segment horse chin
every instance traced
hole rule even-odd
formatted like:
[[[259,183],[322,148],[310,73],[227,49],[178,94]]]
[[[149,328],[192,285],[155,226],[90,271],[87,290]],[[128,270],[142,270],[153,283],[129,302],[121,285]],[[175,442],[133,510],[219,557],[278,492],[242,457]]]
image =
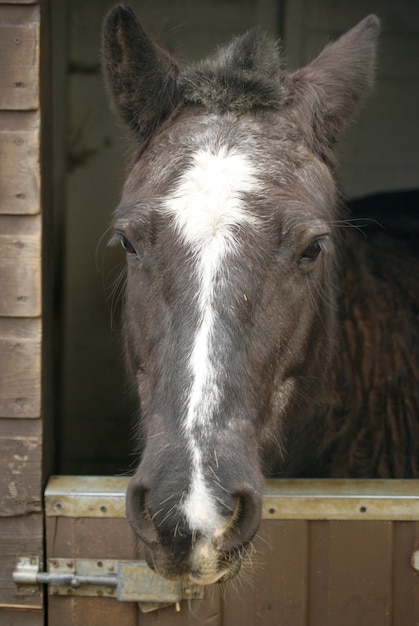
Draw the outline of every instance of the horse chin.
[[[226,552],[219,552],[212,548],[208,549],[208,546],[201,546],[194,549],[187,562],[183,563],[179,561],[174,563],[172,554],[170,559],[159,549],[154,551],[147,547],[145,555],[147,563],[151,569],[164,578],[171,581],[179,581],[184,583],[205,586],[213,584],[225,583],[233,579],[240,572],[242,565],[242,558],[239,550],[237,549]]]
[[[204,575],[198,575],[194,573],[190,573],[185,579],[188,584],[190,584],[202,586],[206,586],[214,584],[221,584],[226,583],[233,579],[237,575],[241,568],[241,564],[239,564],[238,568],[231,568],[215,573],[212,575],[208,574]]]
[[[242,560],[238,553],[234,559],[231,558],[230,552],[227,557],[228,563],[225,563],[225,558],[223,554],[220,558],[219,569],[214,572],[205,572],[198,574],[190,572],[188,576],[188,583],[193,584],[204,586],[212,584],[221,584],[226,583],[236,577],[241,570],[242,566]]]

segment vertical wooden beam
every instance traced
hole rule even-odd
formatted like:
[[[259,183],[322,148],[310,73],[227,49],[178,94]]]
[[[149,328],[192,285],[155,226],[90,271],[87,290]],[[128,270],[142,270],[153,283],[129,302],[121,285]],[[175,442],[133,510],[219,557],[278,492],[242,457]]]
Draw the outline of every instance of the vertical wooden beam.
[[[392,563],[393,555],[392,522],[376,521],[359,522],[354,521],[311,522],[310,539],[310,593],[309,626],[353,626],[357,624],[368,626],[390,626],[392,622]]]
[[[232,583],[227,589],[223,597],[223,624],[239,624],[245,626],[306,626],[307,612],[306,602],[308,591],[307,587],[308,551],[308,522],[303,520],[280,520],[270,521],[264,520],[257,537],[254,541],[255,553],[249,548],[249,556],[248,571],[242,573],[238,581]]]
[[[419,522],[394,522],[393,527],[394,531],[393,596],[393,625],[404,624],[408,625],[419,624],[419,572],[412,567],[411,562],[413,552],[419,548]]]

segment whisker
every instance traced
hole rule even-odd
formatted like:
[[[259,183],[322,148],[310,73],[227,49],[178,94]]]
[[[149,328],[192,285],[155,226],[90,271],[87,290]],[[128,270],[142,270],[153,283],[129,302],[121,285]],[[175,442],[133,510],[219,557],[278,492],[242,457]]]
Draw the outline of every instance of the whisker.
[[[317,304],[317,303],[313,295],[313,292],[311,287],[310,282],[307,276],[306,277],[306,282],[308,290],[311,303],[318,316],[321,317],[320,314]]]
[[[322,285],[319,285],[316,287],[320,297],[325,304],[331,309],[337,311],[339,307],[338,307],[336,302],[332,295],[326,291]]]
[[[122,305],[126,286],[126,269],[124,264],[122,268],[118,268],[118,274],[112,284],[110,288],[107,289],[108,293],[107,301],[110,302],[110,307],[111,327],[113,331],[113,323],[115,316],[115,314],[120,301]]]
[[[109,226],[103,233],[100,238],[96,246],[95,253],[95,266],[97,271],[100,272],[103,270],[103,263],[104,255],[103,253],[102,260],[102,266],[99,265],[99,252],[105,238],[106,237],[108,236],[110,231],[113,231],[113,226]]]
[[[224,491],[228,494],[231,495],[231,491],[229,490],[221,484],[217,475],[215,472],[215,471],[212,467],[210,468],[216,479],[216,483],[219,488]]]
[[[367,235],[362,229],[366,227],[370,224],[374,224],[382,228],[385,228],[380,222],[372,218],[349,218],[342,220],[335,220],[327,223],[336,226],[339,228],[353,228],[358,230],[366,239]]]
[[[160,436],[164,435],[164,431],[161,431],[161,432],[151,435],[150,434],[147,438],[147,440],[150,440],[156,437],[160,437]]]
[[[191,539],[192,545],[193,546],[195,545],[197,536],[197,532],[196,529],[192,529],[192,535]]]
[[[175,497],[175,494],[172,494],[169,496],[164,500],[160,503],[160,506],[164,504],[170,500]]]
[[[222,506],[226,508],[233,513],[235,510],[234,508],[229,506],[227,507],[225,503],[221,498],[214,495],[214,499],[219,502]]]
[[[256,533],[254,538],[262,542],[272,551],[273,549],[273,547],[271,543],[264,537],[258,533]]]
[[[114,324],[115,312],[116,312],[119,302],[123,302],[123,294],[125,293],[126,279],[126,263],[124,257],[119,261],[110,269],[106,269],[106,254],[109,249],[109,244],[104,245],[104,241],[113,229],[111,225],[101,236],[97,244],[95,252],[95,263],[96,269],[101,275],[103,289],[106,295],[106,300],[110,308],[110,313],[111,329],[115,331]],[[102,254],[99,253],[103,250]]]
[[[165,516],[159,521],[158,525],[161,526],[170,516],[177,506],[175,503],[169,510]],[[160,512],[164,509],[160,509],[160,511],[158,512]],[[154,516],[153,517],[154,519]]]
[[[160,514],[163,510],[163,508],[159,509],[155,512],[151,518],[152,521],[154,521],[155,517]]]

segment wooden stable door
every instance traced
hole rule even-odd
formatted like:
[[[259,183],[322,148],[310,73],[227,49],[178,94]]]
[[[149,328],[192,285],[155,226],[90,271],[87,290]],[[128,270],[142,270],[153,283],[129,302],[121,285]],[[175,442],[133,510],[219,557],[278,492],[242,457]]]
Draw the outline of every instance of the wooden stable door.
[[[249,561],[238,578],[225,586],[193,587],[166,582],[148,569],[143,560],[142,548],[133,534],[125,517],[126,478],[54,477],[49,482],[46,494],[47,568],[50,575],[48,602],[49,626],[128,626],[205,624],[232,626],[414,626],[419,623],[419,484],[415,481],[270,481],[265,490],[262,525],[249,551]]]
[[[17,560],[14,576],[20,594],[37,588],[39,598],[44,585],[49,626],[170,626],[202,624],[226,626],[415,626],[419,621],[419,486],[417,481],[395,481],[281,480],[268,482],[265,489],[262,526],[248,551],[248,562],[235,580],[224,586],[215,585],[204,588],[166,581],[152,572],[144,562],[142,545],[133,534],[125,516],[125,495],[128,479],[111,477],[74,477],[56,476],[49,480],[45,494],[46,558],[45,566],[30,555]],[[37,624],[30,619],[3,622],[9,624]]]

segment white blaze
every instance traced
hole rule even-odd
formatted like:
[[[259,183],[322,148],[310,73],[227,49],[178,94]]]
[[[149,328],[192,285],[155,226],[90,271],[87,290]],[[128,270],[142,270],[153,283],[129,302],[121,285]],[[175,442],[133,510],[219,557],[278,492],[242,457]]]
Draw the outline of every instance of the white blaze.
[[[212,420],[220,401],[217,385],[217,364],[212,356],[213,329],[217,314],[214,308],[215,293],[222,290],[222,265],[237,252],[236,232],[240,226],[257,223],[257,218],[247,210],[243,195],[256,190],[258,186],[257,171],[245,155],[223,149],[215,153],[202,150],[193,155],[193,164],[183,175],[173,196],[165,202],[165,209],[173,216],[176,230],[184,243],[193,251],[195,270],[198,280],[197,300],[199,313],[199,320],[189,361],[189,367],[192,379],[184,420],[184,428],[192,455],[192,473],[190,489],[182,505],[184,513],[191,528],[209,534],[222,527],[225,523],[217,511],[216,503],[210,487],[206,484],[202,462],[202,453],[195,433],[198,428],[203,440],[212,428]]]

